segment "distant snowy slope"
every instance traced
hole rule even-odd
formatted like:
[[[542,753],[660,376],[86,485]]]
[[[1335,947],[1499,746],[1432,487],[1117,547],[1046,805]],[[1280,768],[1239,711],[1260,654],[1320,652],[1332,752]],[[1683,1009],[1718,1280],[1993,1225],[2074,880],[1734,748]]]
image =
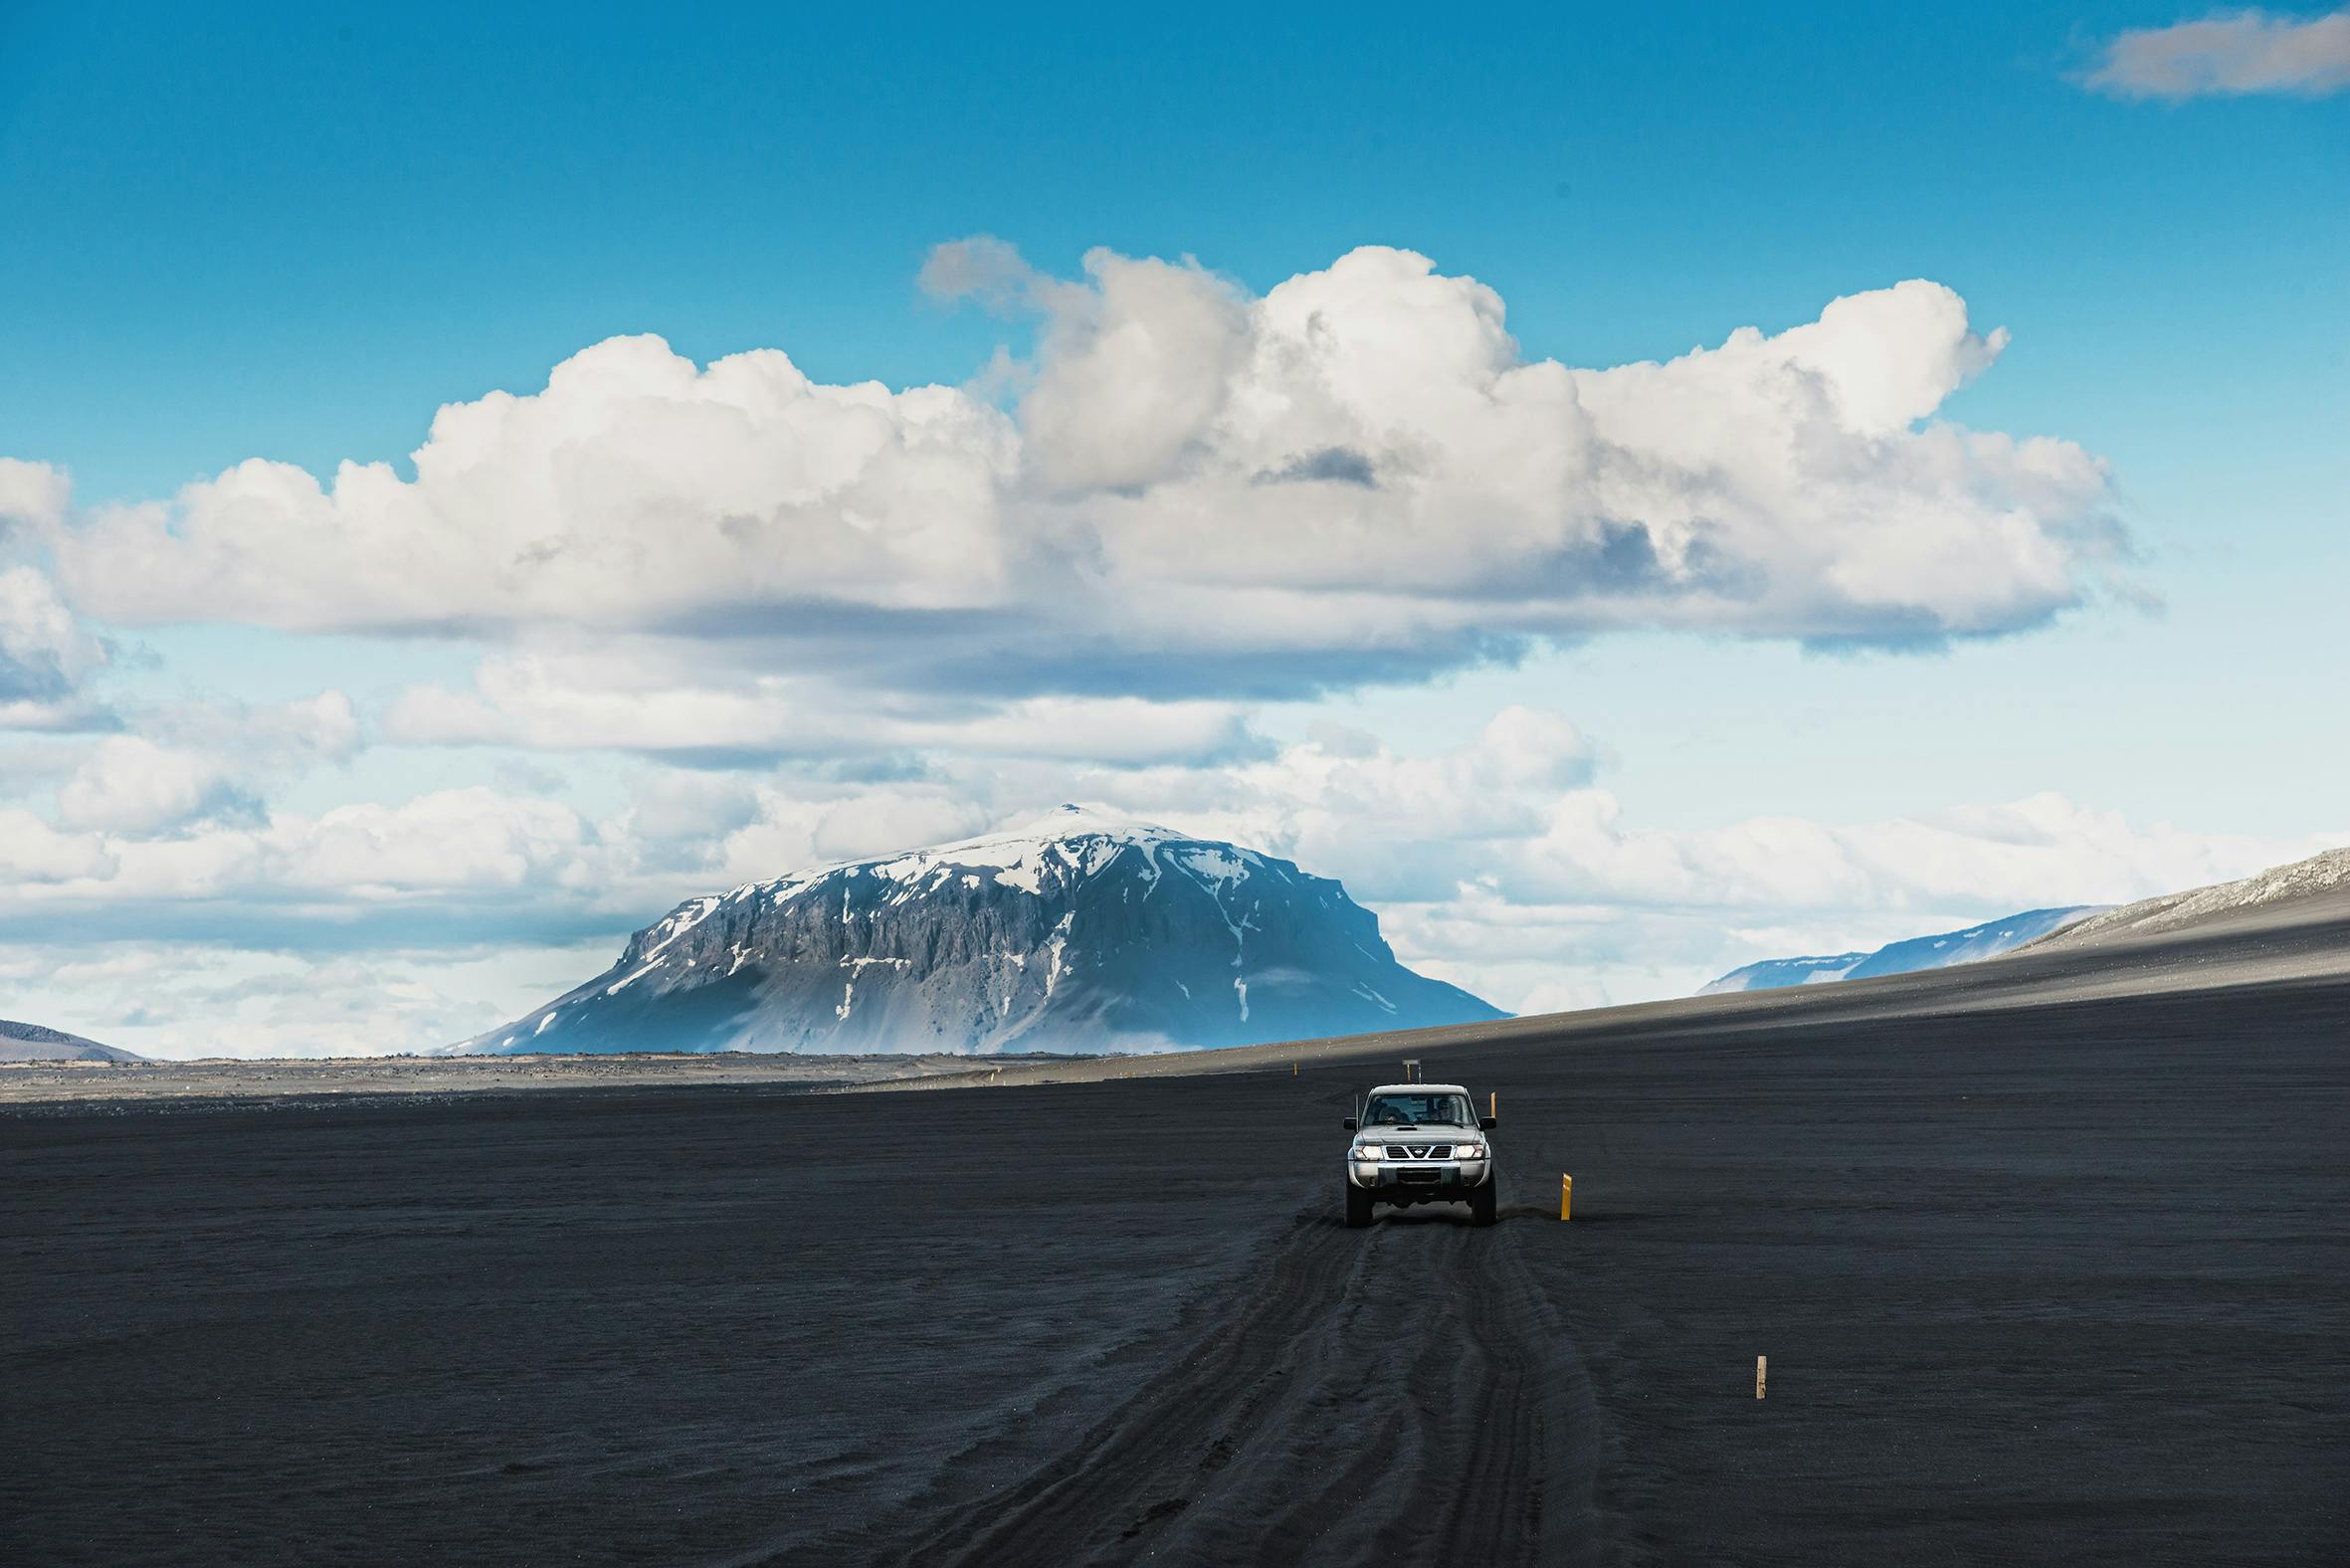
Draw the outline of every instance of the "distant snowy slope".
[[[146,1060],[130,1052],[107,1046],[44,1026],[0,1019],[0,1061],[24,1062],[37,1061],[74,1061],[130,1063]]]
[[[876,859],[823,866],[687,901],[634,937],[607,973],[460,1049],[492,1053],[744,1050],[848,1053],[1136,1050],[1228,1045],[1489,1019],[1503,1015],[1475,997],[1401,966],[1379,934],[1378,922],[1335,882],[1259,852],[1070,805],[1019,829]]]
[[[1978,961],[2005,953],[2076,921],[2093,916],[2102,906],[2085,905],[2031,910],[1957,931],[1886,944],[1855,968],[1846,978],[1859,979]]]
[[[1867,957],[1868,953],[1857,951],[1836,955],[1760,960],[1726,973],[1700,989],[1699,995],[1768,989],[1841,980]]]
[[[1699,996],[1904,973],[1976,961],[1996,956],[2095,915],[2102,906],[2092,905],[2031,910],[1961,930],[1893,942],[1868,953],[1855,952],[1832,956],[1764,960],[1733,970],[1700,989]]]
[[[2187,927],[2211,918],[2350,889],[2350,846],[2236,881],[2108,908],[2062,930],[2040,946],[2047,948],[2087,943],[2114,936],[2151,935]]]

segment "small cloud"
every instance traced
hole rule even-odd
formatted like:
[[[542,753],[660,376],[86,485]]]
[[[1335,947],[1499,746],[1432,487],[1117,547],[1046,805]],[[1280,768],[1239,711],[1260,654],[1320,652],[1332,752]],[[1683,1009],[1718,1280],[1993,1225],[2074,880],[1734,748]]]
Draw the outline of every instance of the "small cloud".
[[[1298,457],[1276,469],[1261,472],[1255,477],[1258,484],[1311,482],[1343,483],[1374,490],[1378,483],[1374,463],[1365,454],[1346,447],[1326,447]]]
[[[109,661],[108,645],[76,616],[44,572],[32,566],[0,566],[0,728],[46,730],[106,728],[111,716],[82,693],[83,684]],[[40,466],[10,463],[0,469],[0,530],[8,527],[10,517],[33,517],[39,500],[26,477]]]
[[[2254,9],[2212,16],[2167,27],[2127,30],[2107,45],[2099,65],[2084,78],[2086,86],[2120,98],[2183,99],[2197,97],[2271,94],[2316,98],[2350,89],[2350,9],[2300,21]]]
[[[106,706],[80,699],[62,701],[0,700],[0,729],[61,734],[109,732],[121,728],[121,717]]]
[[[50,464],[0,457],[0,532],[5,532],[12,523],[23,523],[38,527],[53,526],[65,516],[71,496],[71,483],[64,471]]]
[[[919,290],[931,298],[948,303],[974,298],[992,308],[1009,310],[1033,303],[1040,292],[1049,290],[1052,282],[1027,263],[1013,245],[992,236],[976,235],[934,246],[916,279]]]

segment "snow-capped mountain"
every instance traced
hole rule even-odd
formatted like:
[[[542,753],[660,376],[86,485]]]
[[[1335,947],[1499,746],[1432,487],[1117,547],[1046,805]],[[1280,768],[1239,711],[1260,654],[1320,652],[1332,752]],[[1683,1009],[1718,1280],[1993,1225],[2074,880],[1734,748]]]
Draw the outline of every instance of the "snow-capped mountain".
[[[1993,957],[2098,914],[2105,906],[2091,905],[2031,910],[1960,930],[1893,942],[1872,951],[1765,960],[1740,967],[1703,986],[1697,995],[1744,991],[1889,975],[1953,965]]]
[[[457,1048],[490,1053],[747,1050],[841,1053],[1141,1050],[1225,1046],[1503,1017],[1474,996],[1402,967],[1380,935],[1376,916],[1351,901],[1340,884],[1265,854],[1070,805],[1017,829],[879,859],[831,865],[689,900],[635,936],[609,971],[517,1021]]]

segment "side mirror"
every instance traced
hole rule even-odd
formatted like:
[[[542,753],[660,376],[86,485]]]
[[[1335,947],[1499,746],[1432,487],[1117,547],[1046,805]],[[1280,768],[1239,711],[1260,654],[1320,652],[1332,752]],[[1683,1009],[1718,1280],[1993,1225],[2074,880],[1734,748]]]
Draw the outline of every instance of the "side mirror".
[[[1478,1118],[1478,1125],[1480,1130],[1491,1131],[1497,1126],[1497,1116],[1483,1116]]]
[[[1344,1130],[1351,1131],[1357,1130],[1358,1124],[1356,1118],[1352,1117],[1346,1117],[1343,1122]]]

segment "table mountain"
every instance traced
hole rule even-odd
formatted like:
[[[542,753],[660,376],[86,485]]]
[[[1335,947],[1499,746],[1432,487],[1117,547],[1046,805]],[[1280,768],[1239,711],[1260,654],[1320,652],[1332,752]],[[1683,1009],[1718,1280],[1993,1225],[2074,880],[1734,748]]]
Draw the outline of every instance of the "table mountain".
[[[1025,827],[952,844],[819,868],[686,901],[632,938],[611,970],[534,1011],[458,1049],[495,1053],[747,1050],[838,1053],[1150,1050],[1233,1045],[1493,1019],[1503,1014],[1470,994],[1403,967],[1381,937],[1376,916],[1351,900],[1340,883],[1264,853],[1068,805]]]

